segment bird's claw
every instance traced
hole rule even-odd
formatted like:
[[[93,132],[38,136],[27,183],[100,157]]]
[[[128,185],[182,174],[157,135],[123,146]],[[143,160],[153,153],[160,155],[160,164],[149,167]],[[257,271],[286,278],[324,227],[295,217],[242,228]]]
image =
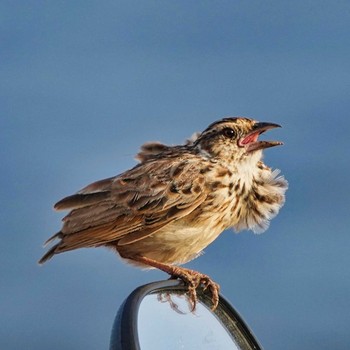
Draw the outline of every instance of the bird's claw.
[[[189,300],[192,308],[191,312],[195,310],[198,298],[197,293],[197,288],[202,287],[203,292],[210,291],[212,298],[211,298],[213,305],[211,309],[213,312],[217,308],[219,301],[219,296],[220,286],[212,280],[209,276],[193,270],[185,269],[180,269],[173,277],[179,278],[185,282],[188,286],[188,292]]]

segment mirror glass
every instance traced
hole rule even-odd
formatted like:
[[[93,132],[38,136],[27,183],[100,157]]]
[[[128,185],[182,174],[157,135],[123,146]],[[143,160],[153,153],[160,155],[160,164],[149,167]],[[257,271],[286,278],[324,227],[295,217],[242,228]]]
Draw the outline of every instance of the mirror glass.
[[[231,319],[227,321],[224,311],[219,308],[213,313],[210,309],[210,299],[207,307],[206,300],[202,298],[198,302],[194,311],[193,311],[186,294],[182,291],[176,291],[172,290],[159,293],[148,294],[142,301],[139,309],[138,320],[138,330],[140,346],[142,350],[169,349],[167,350],[179,349],[252,349],[245,339],[235,321]]]

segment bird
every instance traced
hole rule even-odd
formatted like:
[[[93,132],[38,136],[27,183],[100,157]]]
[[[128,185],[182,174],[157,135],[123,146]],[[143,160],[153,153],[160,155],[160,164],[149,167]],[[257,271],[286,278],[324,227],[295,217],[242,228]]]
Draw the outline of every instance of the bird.
[[[185,283],[188,289],[188,297],[194,309],[198,299],[197,288],[201,288],[211,294],[213,311],[219,303],[220,286],[207,275],[181,266],[200,256],[205,248],[215,240],[223,231],[231,228],[235,231],[250,230],[256,233],[265,231],[284,203],[288,183],[278,169],[274,170],[263,163],[262,158],[264,149],[284,144],[279,141],[259,140],[259,136],[268,130],[280,127],[280,124],[259,121],[245,117],[226,117],[211,124],[202,132],[195,134],[182,145],[169,146],[159,142],[150,142],[143,144],[136,158],[138,162],[134,167],[116,176],[97,181],[85,187],[76,193],[60,200],[53,206],[57,210],[69,210],[68,214],[62,219],[63,223],[61,230],[46,241],[45,245],[56,242],[39,261],[41,265],[57,254],[81,248],[94,247],[107,247],[112,249],[125,261],[137,267],[158,269]]]

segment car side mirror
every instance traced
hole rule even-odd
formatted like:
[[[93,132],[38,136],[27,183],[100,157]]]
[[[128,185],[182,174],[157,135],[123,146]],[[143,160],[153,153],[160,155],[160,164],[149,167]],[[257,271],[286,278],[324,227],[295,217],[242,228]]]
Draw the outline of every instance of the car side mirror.
[[[148,284],[137,288],[132,292],[120,307],[113,326],[110,344],[110,350],[124,350],[191,349],[221,349],[258,350],[263,349],[243,319],[224,297],[220,295],[219,305],[215,311],[211,311],[211,296],[198,289],[198,301],[194,311],[188,299],[186,286],[180,280],[168,280]]]

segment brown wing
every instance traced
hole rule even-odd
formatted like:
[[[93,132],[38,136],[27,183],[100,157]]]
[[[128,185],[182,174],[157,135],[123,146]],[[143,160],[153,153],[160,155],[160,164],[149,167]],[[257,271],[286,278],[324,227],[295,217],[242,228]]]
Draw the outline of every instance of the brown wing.
[[[139,153],[136,155],[135,159],[141,162],[144,162],[153,158],[155,158],[160,154],[164,153],[170,150],[173,147],[165,145],[159,142],[147,142],[141,146]]]
[[[48,242],[56,238],[61,238],[60,242],[49,250],[40,261],[41,264],[57,253],[83,247],[89,247],[102,245],[115,241],[120,245],[125,245],[144,238],[160,229],[171,222],[189,214],[203,202],[207,195],[204,178],[200,173],[198,164],[195,159],[177,160],[165,158],[144,163],[116,177],[98,181],[86,187],[74,195],[64,198],[55,205],[56,210],[71,209],[70,213],[63,219],[64,224],[61,231],[52,237]]]

